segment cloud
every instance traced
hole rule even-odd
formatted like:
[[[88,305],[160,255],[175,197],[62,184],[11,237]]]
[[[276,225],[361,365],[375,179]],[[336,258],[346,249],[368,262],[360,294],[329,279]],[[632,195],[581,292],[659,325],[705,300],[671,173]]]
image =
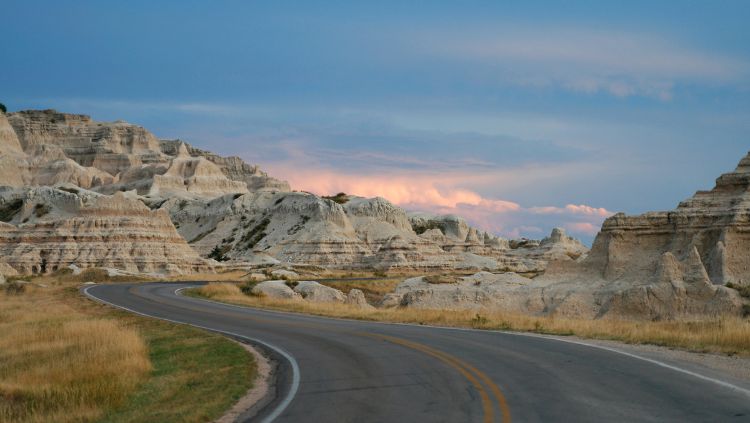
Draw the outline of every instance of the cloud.
[[[581,205],[569,204],[563,207],[546,206],[542,207],[533,207],[529,208],[529,212],[537,214],[574,214],[591,216],[608,217],[612,213],[604,208],[597,208],[586,205]]]
[[[590,235],[594,235],[599,232],[600,226],[595,225],[589,222],[566,222],[563,226],[572,233],[576,233]]]
[[[430,33],[411,33],[412,47],[422,53],[451,61],[470,62],[482,67],[499,82],[510,82],[518,85],[543,87],[554,86],[582,93],[607,93],[616,97],[645,96],[667,101],[672,98],[675,85],[679,83],[698,83],[717,84],[742,81],[750,68],[747,62],[712,52],[706,52],[664,37],[623,32],[560,28],[532,30],[513,28],[503,31],[467,31],[460,34]]]
[[[321,195],[330,195],[340,192],[367,197],[381,196],[408,210],[426,211],[442,214],[455,214],[463,217],[472,224],[484,230],[511,238],[520,236],[539,237],[557,226],[564,227],[571,233],[588,241],[598,230],[603,220],[613,213],[603,208],[580,204],[569,204],[561,206],[543,206],[525,207],[513,201],[485,197],[470,189],[464,188],[461,184],[486,175],[472,175],[468,173],[450,173],[394,171],[384,174],[365,174],[288,163],[272,164],[269,168],[273,174],[285,175],[294,189],[312,192]]]

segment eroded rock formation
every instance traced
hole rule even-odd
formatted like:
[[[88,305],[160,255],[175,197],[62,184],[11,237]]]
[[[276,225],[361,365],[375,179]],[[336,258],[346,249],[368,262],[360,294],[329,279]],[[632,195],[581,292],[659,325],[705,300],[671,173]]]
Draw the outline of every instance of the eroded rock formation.
[[[180,233],[203,255],[222,260],[238,260],[256,263],[296,263],[335,268],[388,270],[431,269],[495,270],[499,268],[522,272],[540,272],[551,258],[576,258],[587,251],[583,245],[560,232],[540,244],[513,249],[502,243],[498,246],[497,238],[470,228],[461,220],[468,234],[475,234],[468,241],[455,239],[448,229],[444,234],[440,228],[433,228],[431,236],[418,235],[405,211],[382,198],[366,198],[347,196],[336,201],[301,192],[258,191],[246,194],[227,195],[212,199],[171,199],[160,207],[168,209]]]
[[[281,263],[352,269],[387,270],[451,269],[470,270],[509,270],[526,273],[540,273],[554,258],[575,259],[587,250],[580,243],[558,232],[544,242],[512,242],[470,227],[461,217],[409,214],[382,198],[363,198],[346,195],[326,198],[306,193],[292,192],[286,182],[275,179],[237,157],[223,157],[194,147],[180,140],[160,140],[145,128],[124,122],[98,122],[85,115],[62,113],[52,110],[28,110],[0,116],[0,187],[41,187],[76,188],[83,197],[101,202],[113,194],[125,205],[121,192],[128,192],[128,201],[138,201],[159,213],[150,229],[162,245],[173,244],[174,229],[203,257],[242,266],[277,264]],[[141,255],[152,256],[159,254],[135,248],[115,250],[119,258],[102,258],[94,254],[90,260],[83,260],[75,248],[88,251],[100,248],[102,244],[73,246],[90,242],[93,236],[79,236],[67,244],[56,244],[57,233],[41,230],[59,224],[62,232],[68,219],[89,218],[89,203],[73,207],[68,214],[56,199],[48,205],[54,212],[37,228],[35,216],[24,216],[27,222],[13,220],[14,229],[6,226],[7,239],[21,238],[24,231],[35,234],[36,253],[29,250],[13,263],[23,272],[51,270],[75,256],[79,266],[107,265],[139,271],[166,270],[158,261],[139,261]],[[111,227],[132,225],[135,211],[127,209],[118,218],[114,209],[106,211]],[[17,198],[19,192],[39,192],[51,198],[62,198],[58,191],[4,191],[8,198]],[[137,245],[142,245],[145,234],[135,229],[130,236]],[[175,249],[176,255],[184,252],[191,263],[195,256],[181,246]],[[165,212],[175,227],[170,227],[162,220]],[[193,264],[182,263],[175,266],[183,271]],[[49,242],[43,239],[43,232],[50,236]]]
[[[161,141],[145,128],[124,122],[98,122],[85,115],[62,113],[52,110],[27,110],[0,116],[0,153],[4,157],[12,157],[17,163],[2,184],[12,186],[49,185],[66,182],[88,189],[110,194],[119,191],[136,190],[139,194],[161,197],[180,195],[213,197],[225,193],[241,193],[259,189],[289,190],[288,184],[269,177],[255,166],[250,166],[237,157],[224,158],[195,148],[181,141]]]
[[[723,285],[749,285],[750,278],[750,154],[741,160],[735,171],[719,176],[712,191],[700,191],[671,211],[646,213],[638,216],[614,215],[605,221],[588,255],[576,260],[552,259],[544,275],[534,279],[525,279],[513,274],[480,273],[452,284],[438,285],[428,283],[424,278],[413,278],[402,283],[388,299],[388,304],[421,307],[492,309],[537,314],[555,314],[588,318],[619,317],[646,319],[669,319],[687,316],[741,315],[747,302],[736,290]],[[563,254],[553,253],[556,258],[578,251],[557,231],[538,245],[553,244],[552,250],[563,248]]]
[[[185,273],[209,270],[211,266],[196,254],[176,231],[165,210],[153,211],[132,196],[120,192],[110,197],[70,186],[59,189],[48,187],[26,188],[0,188],[0,256],[3,262],[20,273],[28,274],[49,273],[74,265],[79,268],[98,267],[114,268],[139,273]]]

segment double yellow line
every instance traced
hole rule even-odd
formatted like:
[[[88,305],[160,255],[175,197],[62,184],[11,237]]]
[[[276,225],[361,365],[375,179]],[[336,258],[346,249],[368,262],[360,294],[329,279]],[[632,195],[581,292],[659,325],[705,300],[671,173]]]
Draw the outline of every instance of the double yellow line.
[[[456,369],[472,384],[479,394],[481,399],[484,417],[483,423],[491,423],[495,421],[495,408],[489,394],[493,396],[496,401],[501,414],[503,423],[511,423],[511,417],[510,410],[504,396],[495,383],[484,373],[467,363],[453,356],[422,344],[391,336],[378,334],[360,332],[359,335],[375,338],[379,338],[395,344],[399,345],[422,352],[435,358]]]
[[[422,352],[439,360],[460,372],[474,387],[479,394],[482,403],[484,423],[493,423],[495,419],[495,407],[493,403],[494,398],[500,411],[502,423],[511,423],[511,415],[506,399],[496,384],[484,373],[473,366],[449,354],[422,344],[391,336],[364,332],[354,332],[343,330],[345,332],[360,336],[384,340],[399,345]],[[322,329],[333,330],[329,327],[313,324],[306,324],[298,322],[280,322],[276,320],[261,318],[223,310],[219,314],[217,310],[211,310],[216,314],[223,315],[227,317],[238,317],[260,323],[264,322],[276,324],[281,324],[294,327],[313,327]],[[159,298],[151,298],[138,292],[133,286],[130,293],[155,303],[170,303]],[[207,311],[181,303],[172,305],[199,312]]]

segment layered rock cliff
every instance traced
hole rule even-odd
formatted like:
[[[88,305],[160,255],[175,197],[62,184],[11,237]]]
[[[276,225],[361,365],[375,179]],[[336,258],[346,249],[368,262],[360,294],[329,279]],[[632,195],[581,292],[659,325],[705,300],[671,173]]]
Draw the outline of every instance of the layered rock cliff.
[[[180,140],[160,140],[145,128],[124,122],[98,122],[85,115],[62,113],[52,110],[28,110],[0,116],[0,185],[19,188],[44,186],[55,187],[77,187],[91,199],[95,193],[121,197],[122,193],[161,213],[150,228],[161,247],[117,249],[118,259],[100,257],[71,251],[76,248],[86,251],[102,248],[90,235],[78,236],[74,241],[60,244],[57,233],[42,230],[52,224],[50,220],[36,228],[33,214],[28,222],[13,221],[17,228],[5,227],[7,243],[21,238],[24,231],[34,234],[33,244],[40,247],[34,250],[22,243],[25,252],[13,264],[22,272],[52,269],[75,257],[78,267],[105,265],[145,271],[167,268],[155,261],[138,262],[141,255],[173,244],[174,228],[201,256],[238,265],[280,263],[312,265],[334,268],[390,270],[403,269],[509,270],[527,273],[541,273],[552,258],[574,260],[587,249],[572,238],[554,235],[545,242],[512,242],[470,227],[461,217],[409,214],[382,198],[364,198],[343,195],[329,198],[291,191],[288,183],[273,178],[237,157],[223,157],[194,147]],[[106,212],[112,226],[127,227],[133,220],[132,210],[117,217],[111,209]],[[49,214],[50,219],[82,218],[89,209],[78,207],[71,215]],[[131,241],[142,244],[142,233],[134,229]],[[191,263],[195,257],[187,253],[183,246],[174,248],[177,254],[185,253]],[[5,191],[7,198],[17,198],[22,191]],[[176,227],[170,227],[162,220],[165,212]],[[190,269],[192,264],[182,263],[176,267]],[[43,191],[56,199],[59,195],[50,191]],[[63,210],[55,204],[48,205],[53,210]],[[60,220],[60,231],[68,224]]]
[[[418,235],[405,211],[382,198],[365,198],[353,196],[338,197],[335,201],[308,193],[260,191],[254,193],[227,195],[213,199],[172,199],[160,206],[169,210],[172,219],[183,237],[203,255],[223,260],[269,263],[294,263],[336,268],[389,270],[396,269],[434,269],[495,270],[500,268],[523,272],[542,272],[551,257],[561,255],[568,259],[586,250],[582,244],[567,237],[555,238],[535,246],[512,249],[503,243],[485,242],[485,236],[476,235],[467,241],[457,241],[436,228],[437,236],[427,237]],[[477,230],[466,225],[468,232],[479,234]]]
[[[119,191],[136,190],[139,194],[165,197],[175,195],[213,197],[220,194],[252,191],[266,189],[290,191],[287,183],[269,177],[255,166],[250,166],[237,157],[223,158],[195,148],[181,141],[161,141],[145,128],[124,122],[96,122],[86,115],[62,113],[52,110],[26,110],[0,117],[0,153],[4,156],[16,155],[16,178],[2,184],[13,186],[46,185],[67,182],[86,188],[109,194]]]
[[[641,279],[655,275],[664,261],[664,254],[668,253],[683,263],[696,249],[702,264],[713,284],[724,284],[730,282],[741,284],[750,284],[750,257],[747,253],[747,247],[750,243],[750,154],[741,160],[735,171],[720,176],[711,191],[699,191],[691,198],[681,202],[674,211],[652,212],[637,216],[615,215],[605,221],[585,265],[608,281],[622,278]]]
[[[554,314],[587,318],[617,317],[658,320],[697,316],[741,315],[746,312],[747,303],[733,287],[750,285],[750,153],[732,172],[719,176],[712,191],[699,191],[672,211],[650,212],[636,216],[616,214],[605,221],[589,253],[576,260],[558,260],[562,254],[554,253],[544,275],[532,280],[520,278],[513,274],[497,275],[482,273],[460,280],[456,284],[434,285],[422,278],[406,280],[391,297],[391,302],[405,306],[435,308],[488,308],[514,312],[538,314]],[[564,248],[563,255],[577,251],[559,231],[539,244],[553,245],[552,250]]]
[[[59,189],[48,187],[26,188],[0,188],[0,256],[2,261],[20,273],[28,274],[49,273],[74,265],[80,268],[97,267],[115,268],[137,273],[186,273],[210,270],[211,265],[195,253],[178,233],[164,210],[151,210],[131,194],[118,193],[112,196],[103,195],[68,185]]]

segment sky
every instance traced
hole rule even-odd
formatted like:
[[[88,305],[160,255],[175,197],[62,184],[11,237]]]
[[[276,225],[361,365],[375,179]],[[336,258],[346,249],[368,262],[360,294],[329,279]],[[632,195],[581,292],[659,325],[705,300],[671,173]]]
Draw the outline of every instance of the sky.
[[[386,198],[406,209],[457,214],[485,230],[508,237],[541,238],[557,225],[589,244],[605,218],[616,212],[634,213],[670,209],[699,189],[711,189],[715,177],[734,168],[750,146],[750,1],[436,1],[203,1],[9,1],[3,3],[3,23],[0,27],[0,99],[11,111],[41,107],[91,115],[96,120],[125,120],[146,127],[161,138],[178,138],[224,155],[236,155],[291,183],[293,189],[325,194],[345,193]]]

